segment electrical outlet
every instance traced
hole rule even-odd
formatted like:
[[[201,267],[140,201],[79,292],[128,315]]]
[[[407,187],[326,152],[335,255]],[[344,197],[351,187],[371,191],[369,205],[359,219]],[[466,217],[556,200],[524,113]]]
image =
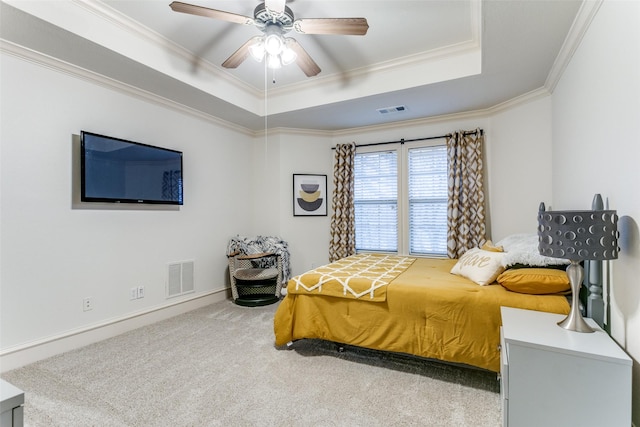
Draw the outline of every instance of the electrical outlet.
[[[130,290],[130,300],[133,300],[138,299],[138,287],[132,287]]]
[[[83,311],[89,311],[93,309],[93,302],[92,297],[87,297],[83,299]]]
[[[138,298],[144,298],[145,296],[145,287],[143,286],[138,286],[137,290],[137,294]]]

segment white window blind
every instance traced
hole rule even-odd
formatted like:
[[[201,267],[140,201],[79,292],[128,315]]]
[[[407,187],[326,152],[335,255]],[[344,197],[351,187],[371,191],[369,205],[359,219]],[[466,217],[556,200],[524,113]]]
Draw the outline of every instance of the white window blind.
[[[398,190],[397,151],[392,151],[359,154],[355,155],[355,170],[354,195],[356,239],[356,250],[393,252],[397,252],[398,244]]]
[[[408,193],[409,215],[409,242],[410,254],[423,255],[447,255],[447,182],[448,178],[447,155],[445,146],[431,146],[408,149]]]
[[[354,192],[356,239],[356,250],[443,256],[447,255],[447,192],[448,172],[446,146],[429,143],[410,145],[406,144],[396,150],[357,153],[355,157],[355,173]]]

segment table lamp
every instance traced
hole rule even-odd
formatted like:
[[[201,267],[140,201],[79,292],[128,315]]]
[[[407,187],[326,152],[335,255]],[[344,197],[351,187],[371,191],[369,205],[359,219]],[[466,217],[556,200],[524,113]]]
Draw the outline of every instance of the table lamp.
[[[538,221],[539,251],[541,255],[550,257],[568,259],[570,263],[566,270],[570,282],[572,294],[572,302],[569,315],[557,325],[567,330],[586,333],[595,331],[583,319],[579,305],[579,292],[583,281],[584,271],[579,261],[590,260],[608,260],[617,258],[619,249],[617,240],[618,236],[617,224],[618,218],[615,210],[569,211],[548,211],[540,210],[538,214]]]

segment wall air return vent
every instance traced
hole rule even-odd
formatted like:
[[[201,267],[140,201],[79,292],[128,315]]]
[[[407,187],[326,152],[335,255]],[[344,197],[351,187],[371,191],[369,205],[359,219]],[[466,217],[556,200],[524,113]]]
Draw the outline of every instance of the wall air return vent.
[[[169,298],[193,292],[195,291],[194,282],[194,261],[187,261],[183,262],[170,263],[168,266],[167,293],[167,298]]]
[[[397,113],[401,113],[407,111],[407,107],[403,105],[398,106],[388,107],[378,109],[376,110],[379,114],[384,115]]]

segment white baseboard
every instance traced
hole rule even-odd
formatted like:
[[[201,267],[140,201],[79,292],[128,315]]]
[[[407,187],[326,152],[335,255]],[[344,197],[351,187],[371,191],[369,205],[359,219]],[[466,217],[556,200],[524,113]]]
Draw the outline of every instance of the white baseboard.
[[[223,289],[206,294],[195,296],[189,299],[172,302],[159,307],[155,307],[119,318],[109,320],[65,333],[4,350],[0,354],[0,374],[35,362],[50,357],[106,339],[110,338],[131,330],[167,319],[207,305],[227,299],[227,290]]]

